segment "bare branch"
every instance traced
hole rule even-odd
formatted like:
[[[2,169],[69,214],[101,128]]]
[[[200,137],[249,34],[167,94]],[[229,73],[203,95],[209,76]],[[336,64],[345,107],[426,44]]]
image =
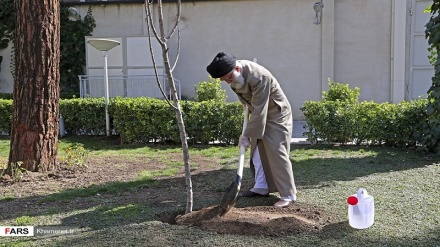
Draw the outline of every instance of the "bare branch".
[[[152,2],[155,0],[145,0],[145,9],[147,17],[147,27],[152,29],[154,35],[160,44],[163,45],[163,42],[159,36],[157,31],[155,28],[153,18],[151,12],[151,8]],[[150,30],[147,30],[149,35],[150,35]]]
[[[153,65],[154,70],[157,84],[164,98],[170,106],[176,110],[178,110],[177,109],[167,97],[160,82],[158,75],[157,68],[156,64],[152,47],[151,38],[150,34],[148,37],[149,41],[149,45],[150,51],[152,57]],[[148,32],[149,34],[149,31]]]
[[[174,69],[177,63],[180,53],[180,30],[178,30],[178,34],[177,49],[176,58],[174,64],[171,69],[171,71],[174,71]]]
[[[178,25],[180,20],[181,12],[181,0],[178,0],[177,3],[177,13],[176,17],[177,17],[175,24],[170,33],[166,38],[167,40],[170,39],[170,38],[174,33],[177,28]]]
[[[150,25],[154,30],[154,27],[152,23],[151,14],[150,4],[148,1],[148,5],[146,2],[146,6],[148,6],[146,10],[149,17],[148,19],[147,17],[147,30],[149,43],[149,47],[153,64],[154,72],[155,72],[156,82],[164,98],[170,106],[176,110],[178,110],[177,109],[167,97],[160,82],[158,75],[157,68],[156,64],[153,50],[152,45],[151,37],[150,32]],[[159,36],[155,35],[160,44],[160,42],[158,37]]]
[[[158,15],[159,23],[160,35],[161,41],[165,43],[166,41],[164,33],[165,33],[164,29],[163,12],[162,4],[162,0],[158,0]]]

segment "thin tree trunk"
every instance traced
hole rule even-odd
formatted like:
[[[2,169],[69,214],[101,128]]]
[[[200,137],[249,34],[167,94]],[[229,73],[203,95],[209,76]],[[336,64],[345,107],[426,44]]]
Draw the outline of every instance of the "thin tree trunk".
[[[168,100],[161,85],[156,68],[156,64],[153,52],[150,35],[150,29],[152,30],[157,40],[161,46],[164,65],[167,76],[168,86],[171,90],[173,101],[172,106],[176,112],[176,117],[177,119],[182,147],[185,172],[187,197],[186,213],[192,212],[193,202],[193,196],[191,174],[190,172],[191,168],[189,160],[189,149],[187,141],[187,136],[184,123],[183,116],[176,88],[174,79],[172,74],[173,68],[170,64],[167,42],[177,28],[181,12],[181,1],[177,0],[177,19],[169,35],[166,38],[164,29],[162,7],[162,0],[157,0],[158,8],[158,14],[160,34],[156,31],[151,13],[151,8],[152,0],[146,0],[145,3],[147,18],[148,33],[149,37],[150,52],[152,56],[152,59],[158,85],[165,99],[171,104]],[[179,46],[177,54],[179,54],[180,44],[180,35],[178,42]],[[178,55],[176,57],[176,64],[178,59]]]
[[[192,183],[190,170],[191,170],[189,159],[189,149],[187,141],[187,136],[181,108],[175,84],[174,78],[172,76],[171,69],[169,61],[167,44],[163,44],[162,47],[164,64],[166,73],[168,78],[168,85],[171,89],[172,94],[173,98],[173,103],[175,107],[176,115],[177,120],[179,129],[182,148],[183,154],[183,158],[185,170],[186,185],[187,197],[186,214],[192,212],[193,202]]]
[[[30,171],[43,171],[52,170],[57,168],[56,160],[59,129],[59,94],[60,30],[59,13],[60,4],[59,0],[14,0],[17,13],[16,17],[15,44],[15,60],[16,64],[13,97],[14,105],[8,171],[12,170],[12,166],[22,162],[22,167]]]

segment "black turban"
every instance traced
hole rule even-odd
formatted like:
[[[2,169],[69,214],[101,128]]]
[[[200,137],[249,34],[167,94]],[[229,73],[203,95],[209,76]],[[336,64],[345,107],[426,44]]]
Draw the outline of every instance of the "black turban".
[[[207,70],[210,75],[214,78],[219,78],[225,75],[230,72],[235,68],[236,62],[236,58],[232,55],[227,53],[221,52],[216,55],[216,56],[212,62],[207,66]]]

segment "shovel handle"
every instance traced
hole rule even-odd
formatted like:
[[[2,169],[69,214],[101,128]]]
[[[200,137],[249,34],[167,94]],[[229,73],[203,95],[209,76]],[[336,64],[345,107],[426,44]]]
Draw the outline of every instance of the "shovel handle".
[[[242,131],[242,135],[244,135],[248,122],[249,118],[248,120],[249,116],[249,110],[247,105],[243,108],[245,108],[244,111],[244,118]]]
[[[240,147],[240,154],[238,167],[237,172],[237,180],[240,180],[236,183],[240,186],[241,184],[241,180],[243,172],[244,160],[245,153],[246,151],[245,147],[241,146]],[[247,126],[249,115],[249,113],[248,106],[245,106],[244,115],[243,127],[242,131],[242,135],[244,135]]]

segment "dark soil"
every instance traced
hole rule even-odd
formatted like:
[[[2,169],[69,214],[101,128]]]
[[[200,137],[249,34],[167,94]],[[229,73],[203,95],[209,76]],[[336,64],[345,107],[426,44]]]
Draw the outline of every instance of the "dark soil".
[[[206,208],[187,214],[179,216],[175,219],[177,224],[197,226],[202,229],[224,234],[253,235],[260,235],[275,236],[290,235],[308,232],[316,232],[322,229],[325,225],[330,223],[332,217],[324,216],[321,210],[311,207],[307,207],[295,204],[282,209],[271,206],[258,206],[242,208],[233,208],[229,213],[224,216],[219,216],[219,211],[218,206],[214,206]]]

